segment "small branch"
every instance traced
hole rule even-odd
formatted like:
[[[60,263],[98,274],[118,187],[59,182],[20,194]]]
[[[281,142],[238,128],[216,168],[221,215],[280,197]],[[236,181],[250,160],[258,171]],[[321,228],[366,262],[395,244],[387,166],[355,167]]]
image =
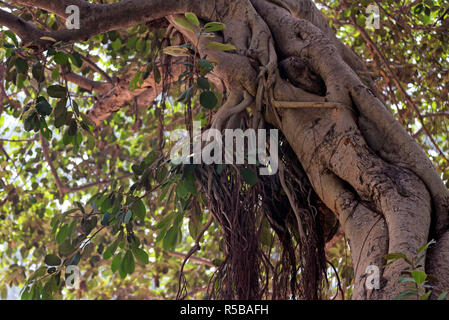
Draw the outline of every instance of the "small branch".
[[[336,276],[337,280],[337,285],[338,289],[336,294],[332,300],[335,300],[338,295],[339,290],[340,291],[342,295],[342,300],[344,300],[344,292],[342,288],[340,278],[338,272],[333,264],[328,260],[326,260],[327,262],[332,268]]]
[[[3,154],[4,153],[5,156],[8,161],[11,161],[11,159],[7,152],[6,151],[1,143],[0,144],[0,152],[1,150]]]
[[[211,261],[206,259],[193,256],[192,256],[188,259],[191,260],[193,262],[215,268],[216,266]],[[185,258],[187,257],[187,254],[175,252],[173,252],[167,251],[169,252],[166,252],[169,256],[186,259]]]
[[[44,32],[40,30],[33,24],[17,16],[6,11],[0,9],[0,26],[5,26],[7,27],[16,34],[26,43],[31,42],[38,39],[42,36]]]
[[[191,11],[195,11],[199,17],[209,17],[215,10],[215,2],[205,1],[199,6],[197,0],[150,0],[146,1],[138,0],[133,0],[121,1],[109,4],[95,4],[80,0],[17,0],[20,4],[40,8],[54,13],[64,19],[69,15],[65,13],[67,6],[72,5],[77,5],[80,9],[80,14],[83,18],[82,28],[78,29],[65,29],[49,32],[38,29],[34,24],[3,10],[0,10],[0,25],[7,26],[23,40],[25,46],[31,47],[41,51],[55,44],[52,38],[58,42],[84,41],[97,34],[103,33],[114,30],[125,28],[149,21],[163,18],[172,14],[181,14]]]
[[[55,180],[55,183],[58,189],[61,200],[65,194],[67,194],[81,191],[97,186],[109,184],[113,181],[112,180],[100,181],[87,184],[82,186],[71,188],[63,184],[51,159],[50,154],[49,147],[44,137],[40,133],[40,137],[43,150],[44,157],[48,164],[50,168],[52,174]],[[133,175],[131,174],[126,174],[116,179],[124,179]]]
[[[96,64],[88,58],[82,55],[80,55],[82,60],[93,70],[100,74],[102,77],[112,85],[114,85],[114,82],[111,77]]]
[[[87,184],[82,186],[69,188],[67,193],[72,193],[81,191],[97,186],[110,184],[113,181],[111,180],[103,180],[105,181],[100,181]],[[119,180],[128,178],[132,176],[133,175],[129,173],[119,177],[115,180]]]
[[[438,112],[434,113],[429,113],[422,115],[423,118],[430,117],[448,117],[449,119],[449,112]]]
[[[440,20],[441,21],[442,21],[446,15],[447,14],[449,14],[449,7],[448,7],[441,16],[437,19],[433,25],[434,28]]]
[[[62,75],[64,79],[73,83],[74,83],[83,88],[90,91],[96,91],[100,93],[104,93],[110,90],[112,86],[108,83],[91,80],[82,76],[79,75],[72,72],[70,72]]]

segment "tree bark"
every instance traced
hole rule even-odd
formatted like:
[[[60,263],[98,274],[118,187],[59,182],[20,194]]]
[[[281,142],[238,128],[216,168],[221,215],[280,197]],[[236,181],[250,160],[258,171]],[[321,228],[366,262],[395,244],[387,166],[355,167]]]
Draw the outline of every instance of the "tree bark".
[[[431,238],[437,239],[437,245],[426,255],[426,263],[420,268],[438,279],[434,295],[449,289],[449,236],[447,232],[449,208],[449,194],[429,159],[417,144],[393,117],[388,108],[369,85],[362,82],[357,74],[365,68],[358,57],[338,40],[319,11],[310,0],[218,0],[214,1],[130,0],[108,5],[95,5],[78,0],[82,10],[88,16],[82,30],[47,33],[5,12],[0,12],[0,22],[14,30],[32,47],[42,49],[51,45],[41,36],[48,36],[61,41],[81,40],[95,34],[159,18],[166,17],[191,43],[197,43],[200,54],[218,62],[213,75],[222,81],[228,95],[225,103],[214,117],[213,127],[224,130],[229,119],[246,107],[265,112],[265,120],[278,127],[284,134],[306,172],[315,192],[339,220],[350,243],[355,273],[353,299],[392,299],[408,287],[408,283],[398,284],[399,275],[408,265],[400,259],[384,269],[386,253],[403,253],[411,258]],[[143,106],[152,101],[160,88],[149,80],[148,88],[132,93],[127,90],[131,75],[127,75],[113,87],[90,83],[84,85],[103,92],[102,99],[89,114],[97,125],[127,102],[137,98]],[[198,38],[195,33],[175,23],[174,15],[192,11],[205,22],[217,20],[226,24],[225,32],[212,38]],[[67,1],[23,0],[17,2],[42,8],[64,17],[63,8]],[[381,289],[369,290],[365,285],[367,267],[375,265],[381,270]],[[231,53],[208,49],[208,41],[230,42],[238,49]],[[81,83],[80,79],[72,76],[68,80]]]

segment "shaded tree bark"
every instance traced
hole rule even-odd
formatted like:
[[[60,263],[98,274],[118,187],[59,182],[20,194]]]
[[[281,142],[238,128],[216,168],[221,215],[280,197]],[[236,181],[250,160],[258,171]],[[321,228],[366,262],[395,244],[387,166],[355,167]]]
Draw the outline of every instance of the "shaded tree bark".
[[[400,272],[407,267],[405,261],[396,261],[385,269],[385,254],[390,253],[403,253],[411,257],[431,238],[435,238],[438,244],[426,255],[426,263],[420,268],[440,280],[435,285],[434,296],[449,288],[449,236],[448,232],[449,194],[432,164],[417,144],[393,117],[388,108],[369,85],[362,82],[358,75],[364,69],[361,61],[337,39],[319,11],[310,0],[226,0],[204,1],[194,0],[176,1],[172,0],[124,1],[109,5],[94,5],[80,0],[76,1],[21,0],[15,2],[42,8],[64,17],[67,3],[79,5],[86,18],[82,29],[46,32],[6,12],[0,11],[0,23],[7,26],[21,36],[24,43],[39,52],[52,44],[41,37],[51,37],[59,41],[82,40],[99,33],[165,17],[192,43],[197,43],[200,54],[218,62],[213,76],[221,80],[228,94],[226,101],[214,117],[213,128],[225,129],[230,119],[247,107],[263,113],[266,121],[278,127],[284,134],[303,167],[316,193],[339,220],[350,243],[355,272],[354,299],[391,299],[407,289],[407,283],[398,284]],[[67,75],[68,80],[104,94],[89,114],[97,125],[118,109],[136,99],[138,105],[146,105],[154,100],[157,84],[148,79],[147,88],[132,93],[127,90],[131,74],[113,84],[87,83],[75,75]],[[203,22],[218,21],[226,24],[225,32],[212,38],[197,39],[195,33],[176,23],[174,16],[192,10]],[[369,291],[365,285],[367,267],[371,265],[377,266],[381,272],[381,289]],[[230,42],[238,49],[233,53],[211,50],[206,46],[209,41]]]

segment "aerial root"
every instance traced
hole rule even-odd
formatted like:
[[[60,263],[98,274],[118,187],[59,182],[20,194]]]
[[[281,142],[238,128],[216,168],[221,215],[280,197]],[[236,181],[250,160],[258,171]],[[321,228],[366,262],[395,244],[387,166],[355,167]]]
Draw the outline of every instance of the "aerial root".
[[[221,132],[225,123],[234,115],[239,113],[243,111],[253,103],[254,101],[253,97],[246,91],[243,91],[243,98],[241,101],[241,95],[232,93],[229,96],[226,102],[219,110],[214,116],[211,128],[219,130]]]

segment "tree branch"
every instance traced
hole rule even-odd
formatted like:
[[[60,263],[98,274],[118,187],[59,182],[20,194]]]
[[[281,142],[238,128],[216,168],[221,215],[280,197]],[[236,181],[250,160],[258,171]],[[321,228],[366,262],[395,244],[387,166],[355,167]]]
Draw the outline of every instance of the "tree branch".
[[[102,82],[91,80],[82,76],[79,75],[72,72],[62,74],[63,78],[66,80],[76,84],[81,87],[87,90],[91,91],[95,91],[101,93],[105,93],[110,90],[112,89],[112,85],[110,83]]]
[[[81,29],[69,29],[50,32],[40,30],[33,24],[3,10],[0,11],[0,25],[6,26],[15,32],[23,41],[25,46],[41,50],[49,47],[54,43],[50,39],[42,37],[48,37],[55,40],[65,42],[85,40],[97,34],[132,26],[148,21],[162,18],[169,15],[175,14],[179,14],[191,11],[196,13],[201,17],[211,17],[215,11],[215,1],[205,1],[198,5],[198,1],[194,0],[151,0],[147,1],[137,0],[126,0],[110,4],[93,4],[80,0],[73,1],[65,0],[19,0],[18,3],[44,9],[54,13],[63,18],[67,17],[65,10],[68,5],[77,5],[80,9]]]
[[[4,63],[0,63],[0,115],[1,115],[3,111],[4,105],[6,102],[8,97],[5,91],[3,83],[4,73],[6,69],[5,65]]]

